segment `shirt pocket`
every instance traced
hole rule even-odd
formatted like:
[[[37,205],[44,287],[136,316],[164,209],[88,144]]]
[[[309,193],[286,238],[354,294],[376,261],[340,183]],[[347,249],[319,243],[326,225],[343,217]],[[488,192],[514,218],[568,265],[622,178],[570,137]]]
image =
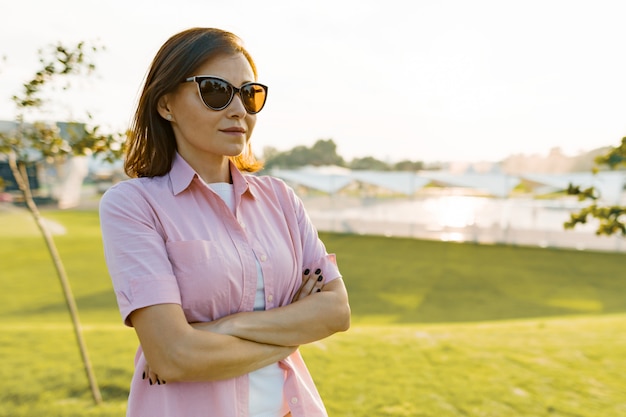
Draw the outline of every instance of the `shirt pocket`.
[[[237,305],[240,298],[240,286],[234,279],[235,274],[225,266],[223,249],[219,243],[214,241],[198,240],[188,241],[168,242],[166,246],[169,258],[180,289],[182,307],[189,322],[213,320],[230,313],[232,305]]]

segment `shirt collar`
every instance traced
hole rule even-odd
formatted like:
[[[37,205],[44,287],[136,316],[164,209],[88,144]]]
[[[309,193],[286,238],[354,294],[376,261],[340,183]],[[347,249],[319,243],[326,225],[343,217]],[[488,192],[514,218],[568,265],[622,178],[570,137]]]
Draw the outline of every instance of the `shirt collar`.
[[[175,196],[179,194],[189,187],[192,182],[198,175],[190,165],[181,157],[177,151],[176,153],[169,174],[172,186],[172,191]],[[243,174],[237,168],[232,161],[229,161],[230,170],[236,196],[237,195],[242,195],[247,192],[254,198],[254,194],[250,188],[247,180]]]

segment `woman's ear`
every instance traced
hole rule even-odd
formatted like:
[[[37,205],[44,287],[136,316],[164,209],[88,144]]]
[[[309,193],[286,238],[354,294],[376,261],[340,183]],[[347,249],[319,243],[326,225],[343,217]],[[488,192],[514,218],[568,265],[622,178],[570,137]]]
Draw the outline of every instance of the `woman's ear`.
[[[169,96],[166,94],[159,99],[157,105],[157,109],[160,115],[160,116],[169,121],[170,121],[174,120],[169,107]]]

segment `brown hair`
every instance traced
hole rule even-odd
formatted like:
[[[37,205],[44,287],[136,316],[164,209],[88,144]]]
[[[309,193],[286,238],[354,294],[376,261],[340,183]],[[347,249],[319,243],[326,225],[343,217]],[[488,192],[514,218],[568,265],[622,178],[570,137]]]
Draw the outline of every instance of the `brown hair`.
[[[174,35],[165,42],[155,56],[149,68],[130,129],[127,133],[125,171],[130,177],[151,177],[164,175],[170,170],[176,151],[176,143],[173,130],[169,122],[163,119],[157,111],[157,105],[161,97],[175,90],[185,78],[192,75],[196,69],[208,60],[219,55],[243,54],[251,66],[256,79],[257,69],[253,59],[243,46],[241,39],[232,33],[214,28],[192,28]],[[241,171],[256,172],[262,168],[262,163],[255,159],[249,142],[243,153],[230,158]]]

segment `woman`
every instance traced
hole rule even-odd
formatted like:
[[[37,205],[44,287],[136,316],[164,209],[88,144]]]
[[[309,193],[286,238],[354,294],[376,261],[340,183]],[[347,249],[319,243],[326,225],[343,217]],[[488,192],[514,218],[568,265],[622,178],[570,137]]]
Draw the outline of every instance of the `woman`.
[[[297,196],[282,181],[266,176],[246,175],[262,168],[251,152],[250,137],[267,95],[267,87],[257,82],[257,70],[251,57],[234,34],[217,29],[195,27],[172,36],[157,53],[148,72],[129,135],[124,169],[131,178],[110,188],[101,199],[100,212],[105,255],[124,322],[135,329],[140,341],[127,409],[128,416],[211,416],[296,417],[328,415],[297,348],[349,328],[350,314],[347,293],[333,255],[327,253]]]

